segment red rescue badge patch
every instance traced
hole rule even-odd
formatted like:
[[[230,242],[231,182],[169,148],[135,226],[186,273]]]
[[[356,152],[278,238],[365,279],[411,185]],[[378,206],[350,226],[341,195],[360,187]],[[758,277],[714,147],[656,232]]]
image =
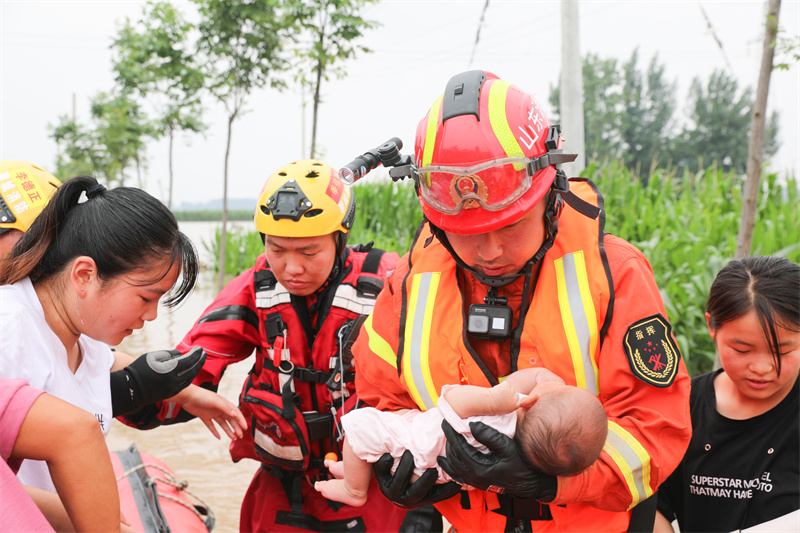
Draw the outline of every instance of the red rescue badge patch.
[[[623,341],[623,345],[632,373],[646,383],[662,388],[670,386],[674,380],[678,370],[680,358],[680,352],[672,337],[670,324],[660,313],[633,324],[629,327]]]

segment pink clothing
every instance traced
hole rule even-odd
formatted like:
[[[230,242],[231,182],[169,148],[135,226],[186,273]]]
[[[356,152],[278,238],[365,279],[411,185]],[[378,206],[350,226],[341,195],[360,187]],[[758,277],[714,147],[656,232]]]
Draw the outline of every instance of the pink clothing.
[[[453,479],[438,467],[436,457],[445,455],[446,439],[441,428],[442,420],[447,420],[456,431],[464,436],[470,444],[486,454],[488,449],[473,438],[469,425],[470,421],[481,421],[511,438],[515,435],[517,418],[516,411],[503,415],[479,416],[462,419],[453,410],[444,397],[446,392],[457,385],[446,385],[442,389],[436,408],[427,411],[411,410],[401,414],[380,411],[371,407],[359,408],[342,416],[342,424],[349,444],[358,457],[370,463],[375,463],[384,453],[390,453],[395,460],[394,470],[405,449],[411,451],[414,457],[416,475],[420,475],[429,468],[436,468],[439,474],[439,482],[444,483]]]
[[[16,477],[16,473],[21,464],[21,460],[9,460],[21,426],[32,404],[43,392],[29,386],[24,379],[7,379],[0,377],[0,450],[3,460],[0,466],[0,533],[44,532],[49,533],[54,531]]]

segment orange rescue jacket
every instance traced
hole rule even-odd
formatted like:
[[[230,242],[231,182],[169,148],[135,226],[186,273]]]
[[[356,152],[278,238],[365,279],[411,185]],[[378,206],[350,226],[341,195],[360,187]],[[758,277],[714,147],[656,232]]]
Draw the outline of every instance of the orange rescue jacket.
[[[675,468],[689,440],[688,400],[689,382],[646,259],[628,243],[611,237],[615,259],[613,268],[607,262],[603,233],[604,213],[593,220],[566,205],[560,217],[557,239],[542,261],[529,309],[526,314],[517,358],[497,364],[497,368],[517,369],[542,365],[561,376],[566,383],[588,389],[601,399],[609,415],[609,437],[600,459],[584,473],[568,478],[559,478],[559,494],[550,506],[551,520],[533,522],[534,531],[625,531],[632,506],[653,494],[658,484]],[[458,267],[446,249],[424,228],[376,303],[376,307],[354,349],[357,369],[356,382],[359,398],[381,409],[416,408],[426,410],[436,405],[442,385],[457,383],[493,386],[499,377],[491,374],[483,358],[466,341],[464,317],[469,304],[482,301],[488,289],[469,276],[472,290],[459,288]],[[500,507],[497,494],[471,490],[468,499],[458,496],[436,505],[458,531],[503,531],[507,518],[492,511]],[[661,315],[664,331],[653,330],[668,339],[662,360],[633,372],[621,340],[635,332],[638,324]],[[570,180],[571,193],[602,209],[602,198],[589,180]],[[640,304],[629,312],[615,308],[616,293],[622,290],[626,300],[639,298]],[[617,394],[628,394],[632,400],[622,413],[614,407]],[[507,342],[497,346],[492,356],[502,360],[511,357]],[[617,246],[626,252],[625,268],[617,268]],[[509,298],[517,324],[520,303]],[[664,453],[659,442],[663,440],[677,453]],[[662,404],[670,404],[668,418],[662,414]],[[621,275],[630,268],[637,276]],[[664,455],[670,459],[658,469]],[[642,403],[637,414],[636,399]]]

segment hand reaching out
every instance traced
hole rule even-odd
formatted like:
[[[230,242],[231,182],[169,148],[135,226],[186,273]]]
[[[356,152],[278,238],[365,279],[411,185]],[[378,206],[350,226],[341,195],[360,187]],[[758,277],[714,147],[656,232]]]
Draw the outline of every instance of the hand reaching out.
[[[221,438],[214,423],[220,427],[231,440],[241,438],[247,428],[247,424],[243,415],[237,407],[223,396],[195,385],[191,385],[172,400],[181,403],[181,407],[191,414],[202,420],[211,433],[218,439]]]

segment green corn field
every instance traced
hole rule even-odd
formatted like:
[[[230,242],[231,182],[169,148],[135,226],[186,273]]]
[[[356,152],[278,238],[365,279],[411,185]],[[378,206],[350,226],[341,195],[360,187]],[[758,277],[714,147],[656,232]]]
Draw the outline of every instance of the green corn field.
[[[708,290],[718,270],[734,257],[742,203],[743,177],[710,168],[700,172],[678,174],[669,170],[657,170],[644,182],[618,163],[591,165],[581,174],[596,183],[605,200],[607,231],[629,241],[641,249],[651,264],[675,334],[691,376],[711,370],[716,350],[707,331],[704,312]],[[354,187],[358,216],[349,239],[350,243],[375,241],[375,246],[403,254],[409,247],[423,216],[411,182],[377,183],[365,180]],[[776,174],[763,177],[753,237],[752,255],[779,255],[800,263],[800,184],[795,176],[779,180]],[[252,266],[263,247],[258,233],[235,229],[228,236],[226,268],[228,274],[236,274]],[[206,248],[217,257],[219,234],[216,242],[206,243]]]

